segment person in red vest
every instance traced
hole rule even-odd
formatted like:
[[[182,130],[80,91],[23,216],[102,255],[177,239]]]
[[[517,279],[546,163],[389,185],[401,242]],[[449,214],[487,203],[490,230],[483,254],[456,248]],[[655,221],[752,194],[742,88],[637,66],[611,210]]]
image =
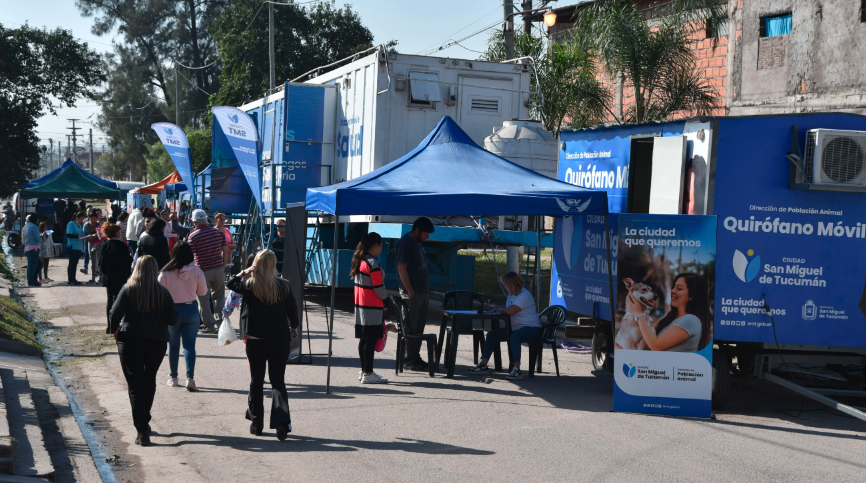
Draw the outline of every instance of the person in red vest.
[[[359,340],[358,350],[361,362],[361,371],[358,376],[362,384],[385,384],[388,380],[372,371],[376,344],[377,340],[383,337],[385,329],[384,322],[384,305],[390,303],[383,279],[383,273],[377,260],[383,248],[382,238],[378,233],[370,232],[363,236],[357,246],[352,259],[350,277],[354,278],[355,288],[355,335]]]

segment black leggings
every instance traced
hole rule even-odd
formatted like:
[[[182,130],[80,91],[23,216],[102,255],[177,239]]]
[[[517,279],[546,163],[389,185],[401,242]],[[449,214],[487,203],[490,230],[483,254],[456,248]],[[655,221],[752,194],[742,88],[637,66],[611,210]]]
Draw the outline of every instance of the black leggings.
[[[41,258],[42,265],[43,271],[43,279],[47,279],[48,277],[49,258]]]
[[[373,368],[375,348],[378,337],[360,337],[358,347],[361,363],[361,369],[365,374],[373,372]]]

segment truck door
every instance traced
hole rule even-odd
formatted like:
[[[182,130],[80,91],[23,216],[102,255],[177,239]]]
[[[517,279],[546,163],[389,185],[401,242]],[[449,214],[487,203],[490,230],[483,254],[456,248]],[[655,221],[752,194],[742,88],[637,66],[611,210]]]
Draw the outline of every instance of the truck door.
[[[630,213],[679,214],[683,205],[683,194],[687,146],[686,136],[674,136],[662,137],[660,133],[646,136],[632,137],[629,162],[627,210]]]

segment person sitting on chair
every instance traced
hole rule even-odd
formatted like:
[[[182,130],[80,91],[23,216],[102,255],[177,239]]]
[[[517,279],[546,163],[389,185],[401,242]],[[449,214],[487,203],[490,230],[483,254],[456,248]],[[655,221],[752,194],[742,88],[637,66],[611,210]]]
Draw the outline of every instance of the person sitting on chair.
[[[536,339],[540,334],[542,327],[537,311],[535,302],[531,294],[524,286],[524,282],[520,275],[514,272],[508,272],[500,277],[499,282],[508,294],[505,306],[492,308],[494,312],[510,315],[511,329],[510,335],[505,327],[493,330],[488,333],[485,341],[480,362],[477,366],[468,370],[472,373],[486,373],[490,371],[487,363],[496,346],[507,339],[510,348],[513,366],[512,370],[506,377],[512,380],[523,379],[524,375],[520,370],[521,344]]]

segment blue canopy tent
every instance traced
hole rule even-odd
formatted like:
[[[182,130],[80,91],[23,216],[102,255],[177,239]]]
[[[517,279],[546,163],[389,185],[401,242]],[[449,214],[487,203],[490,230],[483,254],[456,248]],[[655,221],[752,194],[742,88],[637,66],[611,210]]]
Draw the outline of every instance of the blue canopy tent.
[[[358,178],[334,185],[307,189],[306,209],[322,211],[335,215],[456,215],[479,216],[506,215],[545,215],[549,216],[604,215],[607,233],[608,204],[606,192],[587,189],[552,179],[520,166],[480,148],[450,117],[446,115],[417,148],[392,163]],[[329,330],[328,391],[330,378],[330,341],[333,330],[336,284],[332,284]],[[332,263],[332,280],[336,280],[336,248]],[[335,247],[339,230],[334,227]],[[614,293],[609,272],[610,293]],[[608,245],[608,263],[610,263],[610,249]]]

